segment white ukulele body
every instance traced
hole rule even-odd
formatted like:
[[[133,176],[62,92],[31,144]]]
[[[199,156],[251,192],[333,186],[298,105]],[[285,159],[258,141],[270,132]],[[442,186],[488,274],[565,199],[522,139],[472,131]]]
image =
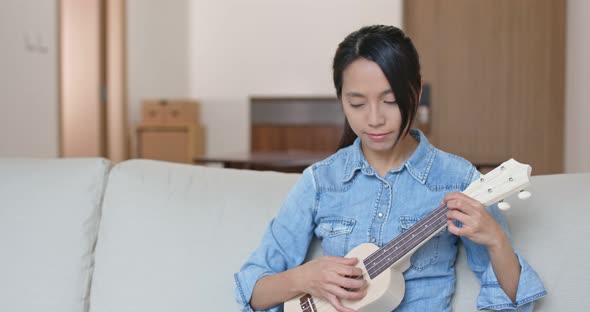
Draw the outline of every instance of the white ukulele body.
[[[373,279],[365,278],[368,284],[367,295],[362,299],[358,301],[353,301],[341,300],[342,304],[359,312],[378,311],[390,311],[399,305],[403,298],[405,290],[405,286],[403,272],[408,269],[410,253],[406,258],[383,272]],[[307,311],[312,312],[336,311],[329,302],[316,298],[312,298],[312,301],[301,301],[302,296],[298,296],[284,303],[284,312],[300,312]],[[347,254],[345,258],[350,258],[355,257],[359,259],[364,259],[380,248],[372,243],[365,243],[356,247]],[[363,276],[367,277],[368,273],[361,260],[357,265],[363,272]],[[313,302],[313,306],[308,309],[304,309],[310,306],[310,302]]]

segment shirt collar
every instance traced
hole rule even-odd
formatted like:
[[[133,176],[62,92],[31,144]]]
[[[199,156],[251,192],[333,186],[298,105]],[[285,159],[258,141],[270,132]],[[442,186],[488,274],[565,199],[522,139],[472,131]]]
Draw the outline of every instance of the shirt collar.
[[[413,178],[422,184],[426,182],[429,173],[435,156],[435,149],[429,142],[423,133],[417,129],[411,129],[409,133],[411,135],[419,142],[418,146],[409,158],[398,168],[390,171],[395,172],[402,171],[405,167]],[[349,182],[359,169],[365,174],[374,174],[374,170],[367,162],[362,152],[361,145],[361,140],[357,137],[354,142],[349,153],[347,155],[342,182]]]

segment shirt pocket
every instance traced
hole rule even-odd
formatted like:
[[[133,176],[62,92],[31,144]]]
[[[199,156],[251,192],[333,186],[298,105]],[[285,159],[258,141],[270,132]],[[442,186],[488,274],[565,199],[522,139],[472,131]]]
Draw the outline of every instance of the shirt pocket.
[[[343,257],[348,252],[350,237],[356,223],[355,219],[343,217],[328,217],[320,219],[316,233],[322,240],[322,246],[324,254]]]
[[[440,237],[441,233],[439,232],[433,237],[424,244],[412,255],[411,260],[411,266],[414,270],[421,271],[425,269],[429,266],[437,263],[439,256],[439,247]],[[421,217],[409,216],[400,216],[400,226],[402,234],[417,222],[422,219]]]

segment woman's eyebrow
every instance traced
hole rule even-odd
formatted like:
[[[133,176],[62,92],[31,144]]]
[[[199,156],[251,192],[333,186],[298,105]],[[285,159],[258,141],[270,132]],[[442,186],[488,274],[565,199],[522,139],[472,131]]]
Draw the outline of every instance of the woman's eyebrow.
[[[365,98],[365,95],[362,94],[357,92],[347,92],[345,95],[349,97],[360,97]]]
[[[364,94],[352,91],[350,92],[345,93],[345,96],[352,97],[360,97],[364,98],[366,97]],[[390,89],[388,89],[384,91],[379,94],[382,96],[390,94],[393,94],[393,91]]]

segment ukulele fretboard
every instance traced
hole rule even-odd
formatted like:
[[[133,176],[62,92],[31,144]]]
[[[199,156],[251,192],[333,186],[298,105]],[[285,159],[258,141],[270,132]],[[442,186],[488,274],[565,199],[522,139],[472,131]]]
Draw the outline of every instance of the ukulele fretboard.
[[[442,229],[447,223],[447,219],[446,215],[449,210],[446,205],[442,205],[420,220],[403,233],[373,253],[363,260],[363,261],[371,280],[387,269],[413,249]]]

